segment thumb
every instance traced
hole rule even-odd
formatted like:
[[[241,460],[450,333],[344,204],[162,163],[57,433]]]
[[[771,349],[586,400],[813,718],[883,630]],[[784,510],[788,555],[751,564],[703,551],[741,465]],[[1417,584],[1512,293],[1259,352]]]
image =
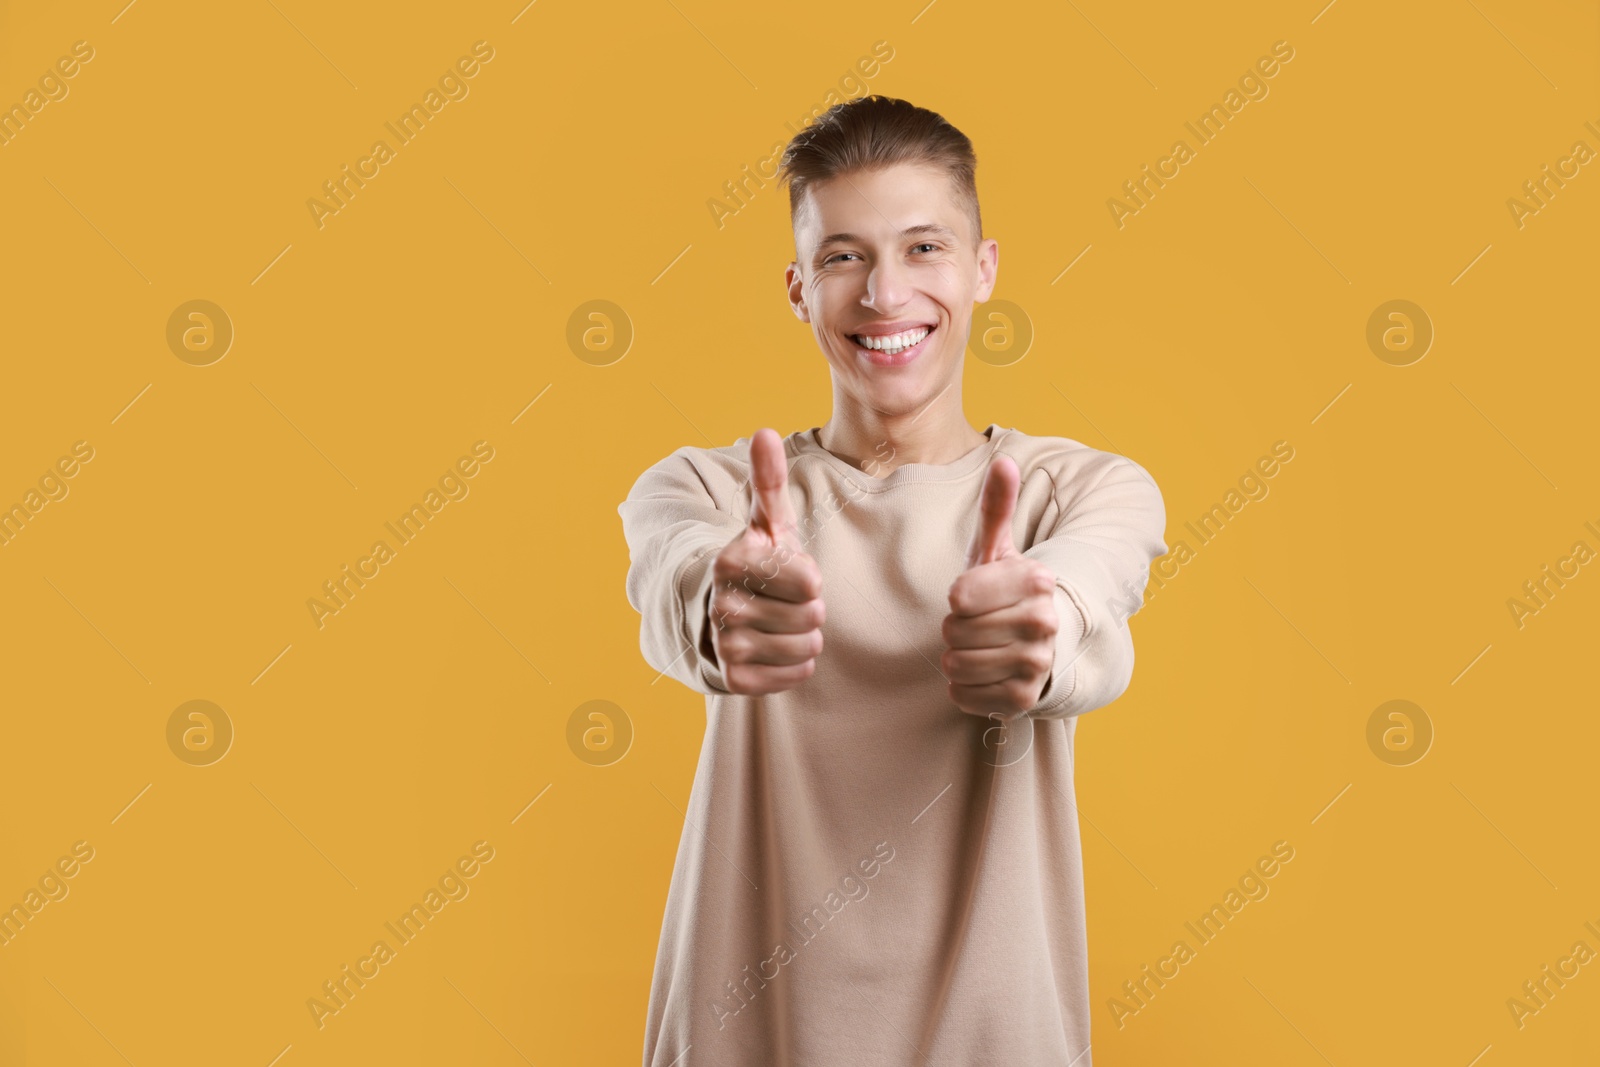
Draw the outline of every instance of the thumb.
[[[1011,531],[1020,482],[1020,476],[1015,461],[1001,452],[995,456],[987,471],[980,496],[980,519],[967,554],[966,570],[1017,554]]]
[[[781,539],[791,539],[798,523],[787,490],[787,461],[782,441],[774,430],[763,427],[752,436],[749,448],[752,490],[751,527],[763,530],[776,545]]]

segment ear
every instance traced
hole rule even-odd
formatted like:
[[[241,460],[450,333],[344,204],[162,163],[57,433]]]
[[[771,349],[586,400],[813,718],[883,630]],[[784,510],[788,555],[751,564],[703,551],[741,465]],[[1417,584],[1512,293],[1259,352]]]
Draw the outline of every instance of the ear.
[[[800,321],[809,324],[810,319],[809,309],[805,303],[804,290],[804,281],[799,270],[797,262],[791,262],[786,269],[785,278],[788,299],[795,314]]]
[[[975,303],[980,304],[989,301],[997,279],[998,263],[998,242],[991,238],[983,241],[978,250],[978,282],[974,296]]]

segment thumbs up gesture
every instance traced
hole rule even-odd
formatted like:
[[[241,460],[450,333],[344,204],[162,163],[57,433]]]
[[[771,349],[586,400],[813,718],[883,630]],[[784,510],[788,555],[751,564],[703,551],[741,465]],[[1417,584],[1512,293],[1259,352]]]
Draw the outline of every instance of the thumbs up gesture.
[[[730,693],[768,694],[793,688],[812,675],[822,644],[821,627],[825,619],[820,570],[813,558],[799,549],[798,524],[787,488],[787,464],[782,441],[775,431],[765,427],[752,435],[749,452],[753,494],[750,524],[720,552],[713,563],[714,585],[708,601],[711,646]]]
[[[941,627],[946,649],[941,655],[940,668],[947,678],[949,698],[966,713],[1011,719],[1035,705],[1051,676],[1059,621],[1054,602],[1055,574],[1048,566],[1023,556],[1015,547],[1011,530],[1021,478],[1015,463],[1010,457],[999,453],[988,468],[980,497],[980,520],[968,550],[965,570],[952,583],[949,593],[950,611]]]

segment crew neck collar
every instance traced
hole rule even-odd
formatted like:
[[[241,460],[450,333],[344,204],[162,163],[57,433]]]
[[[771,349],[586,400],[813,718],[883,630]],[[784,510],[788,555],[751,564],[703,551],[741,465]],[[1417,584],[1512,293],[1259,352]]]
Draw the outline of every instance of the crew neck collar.
[[[820,426],[790,435],[796,457],[809,455],[834,468],[857,485],[870,492],[882,491],[898,485],[914,482],[942,482],[960,479],[984,467],[1002,441],[1011,431],[992,423],[983,431],[987,439],[957,459],[943,464],[911,463],[898,466],[886,476],[876,477],[840,458],[821,446],[818,438]]]

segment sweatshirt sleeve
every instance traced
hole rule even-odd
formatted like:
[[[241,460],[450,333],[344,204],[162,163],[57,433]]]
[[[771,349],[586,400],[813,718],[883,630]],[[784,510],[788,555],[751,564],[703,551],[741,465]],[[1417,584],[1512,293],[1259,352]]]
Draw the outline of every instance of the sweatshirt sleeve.
[[[1073,494],[1058,481],[1055,487],[1057,518],[1024,555],[1048,564],[1056,574],[1055,603],[1059,618],[1053,673],[1036,705],[1025,713],[1042,719],[1075,716],[1110,703],[1125,691],[1131,679],[1135,652],[1127,619],[1141,607],[1152,561],[1168,552],[1164,542],[1165,510],[1161,493],[1143,467],[1121,456],[1085,490]]]
[[[618,508],[631,558],[625,584],[627,601],[641,616],[641,649],[644,659],[655,668],[703,694],[727,694],[722,670],[710,650],[708,602],[713,583],[712,565],[718,552],[738,534],[748,520],[718,506],[697,466],[682,448],[642,473]]]

